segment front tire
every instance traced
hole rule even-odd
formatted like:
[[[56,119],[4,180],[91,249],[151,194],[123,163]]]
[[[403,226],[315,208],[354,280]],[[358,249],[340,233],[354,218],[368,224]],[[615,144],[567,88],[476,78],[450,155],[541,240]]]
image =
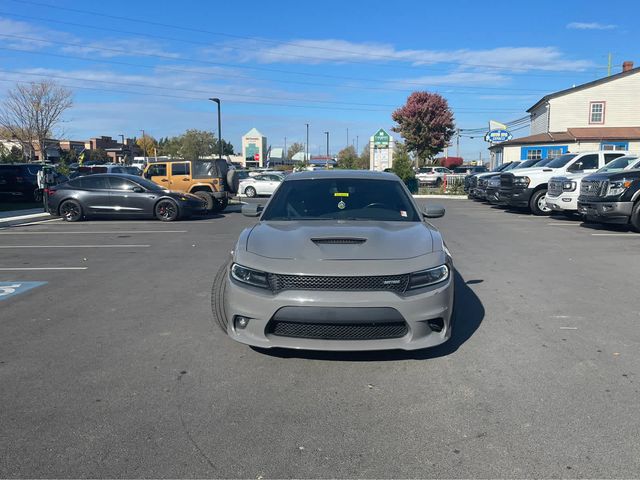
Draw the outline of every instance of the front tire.
[[[210,193],[211,192],[202,191],[199,191],[192,193],[196,196],[202,200],[205,204],[206,211],[209,212],[213,210],[214,208],[214,199]]]
[[[532,213],[537,216],[547,216],[551,214],[552,210],[546,205],[546,201],[547,189],[542,189],[537,191],[532,195],[529,205]]]
[[[225,334],[228,332],[228,319],[224,307],[224,297],[226,289],[226,278],[230,262],[225,262],[218,271],[215,277],[212,289],[211,301],[212,313],[215,321]]]
[[[177,204],[174,201],[166,199],[168,200],[162,200],[157,203],[155,209],[155,216],[160,220],[166,222],[174,221],[178,219],[179,213]]]
[[[81,207],[80,203],[75,200],[66,200],[61,204],[59,208],[59,212],[61,217],[64,221],[73,222],[80,221],[83,217],[82,207]]]
[[[640,201],[637,201],[632,210],[632,213],[629,221],[631,229],[636,232],[640,233]]]
[[[213,199],[213,212],[221,212],[225,210],[227,208],[228,204],[228,199],[229,198],[226,197],[219,199]]]
[[[245,189],[245,195],[250,198],[254,198],[255,197],[257,193],[255,188],[250,186]]]

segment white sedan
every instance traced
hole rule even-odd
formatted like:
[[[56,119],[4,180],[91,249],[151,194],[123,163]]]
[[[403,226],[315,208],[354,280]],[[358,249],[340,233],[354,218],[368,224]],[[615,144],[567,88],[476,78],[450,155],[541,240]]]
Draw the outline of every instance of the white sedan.
[[[261,174],[244,179],[240,182],[238,192],[247,196],[248,197],[254,197],[258,195],[272,195],[284,179],[283,175],[272,173],[267,174]]]

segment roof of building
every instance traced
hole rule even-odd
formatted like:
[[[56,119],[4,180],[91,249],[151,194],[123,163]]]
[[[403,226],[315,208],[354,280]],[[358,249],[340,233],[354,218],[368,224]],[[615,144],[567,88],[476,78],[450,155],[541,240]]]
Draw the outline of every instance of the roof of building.
[[[264,137],[264,135],[255,128],[250,128],[252,129],[243,136],[245,137],[249,136],[254,137]]]
[[[544,133],[517,138],[496,144],[489,148],[494,148],[502,146],[551,143],[572,142],[591,140],[640,140],[640,127],[586,127],[584,128],[571,128],[564,132],[552,132]]]
[[[543,97],[526,111],[530,112],[543,103],[551,99],[581,90],[589,88],[625,77],[640,72],[640,66],[626,71],[621,72],[589,82],[566,89],[549,94]]]

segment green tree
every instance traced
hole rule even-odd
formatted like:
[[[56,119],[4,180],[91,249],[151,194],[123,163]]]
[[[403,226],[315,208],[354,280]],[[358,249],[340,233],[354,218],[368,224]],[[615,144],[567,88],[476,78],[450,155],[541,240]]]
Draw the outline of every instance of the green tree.
[[[293,142],[288,149],[287,155],[287,159],[291,160],[295,154],[299,153],[300,152],[304,152],[305,149],[303,144],[298,142]]]
[[[413,167],[413,163],[408,153],[407,147],[401,144],[397,146],[395,154],[394,154],[392,170],[409,188],[412,192],[417,189],[417,183]]]
[[[88,150],[88,155],[85,155],[85,162],[89,161],[93,162],[100,163],[100,164],[109,162],[111,160],[105,150],[100,148],[93,150]]]
[[[188,129],[180,138],[180,150],[179,152],[182,158],[196,160],[205,156],[209,156],[215,154],[216,140],[212,132],[203,131],[195,129]]]
[[[370,167],[370,152],[369,143],[367,143],[364,148],[360,156],[359,157],[359,161],[362,169],[369,169]]]
[[[401,134],[404,139],[408,151],[414,153],[422,164],[431,160],[449,144],[451,138],[455,132],[454,118],[446,100],[438,94],[426,92],[414,92],[408,98],[406,104],[393,112],[392,119],[398,124],[392,129]]]
[[[23,161],[23,154],[20,148],[13,146],[9,149],[0,142],[0,163],[17,163]]]
[[[348,146],[343,149],[338,153],[337,160],[337,168],[346,169],[360,169],[360,162],[356,151],[353,146]]]

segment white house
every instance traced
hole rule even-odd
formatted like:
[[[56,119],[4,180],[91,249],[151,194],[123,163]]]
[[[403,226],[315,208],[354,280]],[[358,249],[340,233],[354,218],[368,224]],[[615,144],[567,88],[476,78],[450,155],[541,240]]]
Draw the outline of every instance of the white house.
[[[575,152],[604,149],[609,150],[628,150],[640,152],[640,68],[633,68],[633,62],[624,62],[622,72],[545,96],[527,110],[531,119],[531,128],[530,135],[494,145],[490,149],[496,164],[510,161],[552,157],[560,155],[568,151]]]

